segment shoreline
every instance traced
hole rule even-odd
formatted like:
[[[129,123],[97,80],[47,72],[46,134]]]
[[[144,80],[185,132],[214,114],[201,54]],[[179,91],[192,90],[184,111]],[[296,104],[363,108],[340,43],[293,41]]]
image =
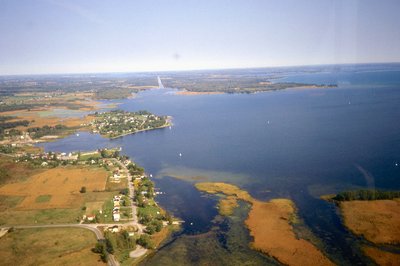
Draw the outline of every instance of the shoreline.
[[[337,195],[324,195],[320,198],[336,205],[340,213],[341,221],[344,227],[348,230],[355,236],[360,239],[360,248],[364,254],[380,265],[395,265],[400,259],[399,251],[400,235],[400,198],[388,199],[366,200],[358,200],[338,201],[333,198]],[[393,250],[382,248],[386,246],[394,249]]]
[[[173,124],[171,123],[170,123],[166,124],[166,125],[154,128],[138,130],[138,131],[126,133],[116,136],[112,137],[110,137],[106,136],[108,135],[98,134],[100,135],[111,140],[114,139],[115,139],[125,136],[134,134],[142,132],[149,131],[153,130],[160,129],[172,126]]]

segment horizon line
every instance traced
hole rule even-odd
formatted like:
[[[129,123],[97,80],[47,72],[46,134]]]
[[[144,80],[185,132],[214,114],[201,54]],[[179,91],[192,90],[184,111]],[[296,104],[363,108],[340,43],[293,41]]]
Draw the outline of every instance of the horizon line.
[[[180,72],[203,71],[216,71],[229,70],[262,69],[285,68],[307,67],[330,66],[350,65],[389,64],[400,64],[400,62],[393,61],[391,62],[374,62],[352,63],[333,63],[311,64],[288,65],[270,66],[256,66],[252,67],[246,66],[240,67],[234,67],[212,68],[198,68],[188,69],[166,70],[157,70],[125,71],[110,71],[88,72],[68,72],[40,73],[14,74],[0,74],[0,77],[21,76],[45,76],[68,75],[82,75],[105,74],[124,74],[147,73],[151,73],[174,72]]]

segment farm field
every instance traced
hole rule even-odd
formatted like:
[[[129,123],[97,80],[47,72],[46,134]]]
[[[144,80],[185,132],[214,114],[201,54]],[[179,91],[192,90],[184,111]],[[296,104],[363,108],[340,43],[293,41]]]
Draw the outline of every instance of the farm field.
[[[105,191],[108,172],[102,168],[78,166],[69,166],[37,171],[31,176],[27,175],[21,179],[14,179],[0,187],[0,225],[40,224],[63,223],[78,223],[84,214],[92,214],[98,212],[103,206],[105,202],[111,200],[113,192]],[[86,186],[86,193],[80,193],[82,186]]]
[[[57,167],[31,176],[27,181],[9,184],[0,187],[0,195],[5,196],[14,196],[25,197],[22,201],[15,206],[15,210],[29,210],[42,209],[65,208],[75,208],[81,206],[84,201],[83,193],[78,192],[84,186],[87,191],[104,191],[106,183],[107,173],[103,168],[75,167]]]
[[[49,229],[16,229],[12,232],[8,233],[0,239],[0,265],[90,265],[106,265],[100,259],[98,255],[92,252],[91,248],[95,245],[96,241],[95,235],[91,232],[87,230],[78,228],[53,228]]]

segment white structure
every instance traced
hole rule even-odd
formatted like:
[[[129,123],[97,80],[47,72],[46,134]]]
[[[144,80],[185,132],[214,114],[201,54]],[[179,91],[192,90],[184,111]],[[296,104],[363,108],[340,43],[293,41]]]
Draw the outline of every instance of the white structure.
[[[114,214],[113,212],[113,220],[116,222],[120,221],[120,213],[119,212],[115,212]]]

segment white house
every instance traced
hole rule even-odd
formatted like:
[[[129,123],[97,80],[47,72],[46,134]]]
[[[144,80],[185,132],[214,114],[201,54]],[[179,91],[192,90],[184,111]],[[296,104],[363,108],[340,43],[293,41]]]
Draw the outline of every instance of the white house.
[[[113,220],[116,222],[120,221],[120,213],[119,212],[115,212],[114,214],[113,212]]]

